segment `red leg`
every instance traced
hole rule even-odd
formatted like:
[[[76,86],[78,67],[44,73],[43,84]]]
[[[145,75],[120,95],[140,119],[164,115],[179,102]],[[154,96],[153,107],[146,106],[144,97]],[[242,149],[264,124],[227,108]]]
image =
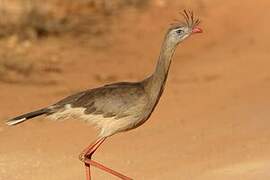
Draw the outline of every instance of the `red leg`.
[[[81,153],[79,157],[81,161],[82,161],[85,163],[86,171],[86,180],[91,180],[90,164],[91,165],[92,165],[111,174],[116,176],[124,180],[132,180],[132,179],[128,177],[105,166],[97,162],[92,160],[92,156],[99,146],[104,142],[106,138],[102,138],[100,139],[99,139],[88,147]]]
[[[85,163],[86,175],[86,180],[91,180],[91,176],[90,165]]]
[[[104,142],[106,138],[101,138],[99,139],[92,144],[87,147],[79,156],[79,158],[82,162],[83,161],[87,158],[87,156],[91,157],[100,145]]]
[[[87,163],[84,161],[87,159],[91,159],[91,158],[93,154],[97,149],[105,140],[107,138],[102,138],[100,139],[99,139],[89,146],[80,154],[79,159],[84,162],[85,162],[85,163],[86,175],[86,180],[91,180],[91,176],[90,165],[91,164]]]
[[[95,161],[91,160],[86,160],[85,162],[90,164],[91,165],[92,165],[111,174],[116,176],[123,180],[132,180],[132,179],[122,174],[107,167]]]

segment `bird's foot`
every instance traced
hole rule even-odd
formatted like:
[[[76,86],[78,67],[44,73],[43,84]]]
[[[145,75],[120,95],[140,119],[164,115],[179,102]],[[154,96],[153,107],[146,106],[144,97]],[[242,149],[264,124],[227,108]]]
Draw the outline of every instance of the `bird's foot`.
[[[87,168],[90,168],[90,165],[94,166],[106,172],[116,176],[123,180],[132,180],[132,179],[122,174],[107,167],[95,161],[94,161],[91,159],[92,155],[88,155],[84,153],[81,153],[79,156],[79,160],[83,162],[84,162],[85,165],[88,170],[90,170]]]
[[[91,170],[89,169],[91,165],[96,167],[106,172],[118,177],[123,180],[132,180],[132,179],[122,174],[107,167],[91,159],[92,155],[92,154],[81,153],[79,156],[79,160],[83,162],[84,163],[87,170],[87,171]],[[87,180],[92,178],[88,177]],[[90,177],[90,174],[89,175]]]
[[[85,164],[86,172],[86,178],[87,180],[91,180],[90,166],[94,166],[113,175],[118,177],[123,180],[132,180],[132,179],[122,174],[107,167],[93,160],[92,161],[92,156],[96,150],[102,143],[107,138],[101,138],[94,143],[89,146],[79,155],[79,159]]]
[[[84,153],[81,153],[79,156],[79,160],[85,163],[86,163],[86,160],[91,160],[92,154],[89,155]]]
[[[100,163],[90,159],[86,158],[84,162],[86,166],[89,166],[90,168],[90,165],[97,167],[95,168],[99,168],[99,169],[111,174],[117,177],[118,177],[123,180],[132,180],[132,178],[126,176],[118,172],[107,167]]]
[[[79,160],[83,162],[85,161],[86,157],[85,158],[85,153],[81,153],[79,156]]]

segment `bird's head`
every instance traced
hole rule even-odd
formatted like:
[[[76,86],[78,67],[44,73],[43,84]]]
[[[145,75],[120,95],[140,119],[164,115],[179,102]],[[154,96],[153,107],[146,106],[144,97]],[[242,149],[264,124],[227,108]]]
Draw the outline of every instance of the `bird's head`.
[[[188,37],[193,34],[198,33],[202,33],[202,29],[198,27],[200,20],[194,16],[193,12],[184,10],[181,14],[183,15],[185,21],[184,22],[180,22],[178,21],[171,26],[168,31],[167,36],[167,40],[169,40],[169,42],[175,45],[176,45],[181,42]]]

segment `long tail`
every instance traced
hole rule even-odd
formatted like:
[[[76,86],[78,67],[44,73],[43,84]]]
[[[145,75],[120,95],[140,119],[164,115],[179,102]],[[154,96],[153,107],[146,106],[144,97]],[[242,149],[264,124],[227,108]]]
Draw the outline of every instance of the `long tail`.
[[[35,117],[38,116],[49,113],[50,111],[50,109],[48,108],[42,108],[44,109],[39,109],[39,110],[27,113],[16,117],[8,120],[6,123],[6,124],[10,126],[15,125],[16,125],[23,122],[27,120]]]

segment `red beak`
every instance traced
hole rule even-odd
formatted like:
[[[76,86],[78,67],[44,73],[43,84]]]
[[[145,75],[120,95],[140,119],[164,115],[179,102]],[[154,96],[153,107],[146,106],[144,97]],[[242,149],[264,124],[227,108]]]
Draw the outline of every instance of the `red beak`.
[[[198,27],[194,27],[192,30],[192,33],[202,33],[204,31],[202,29]]]

